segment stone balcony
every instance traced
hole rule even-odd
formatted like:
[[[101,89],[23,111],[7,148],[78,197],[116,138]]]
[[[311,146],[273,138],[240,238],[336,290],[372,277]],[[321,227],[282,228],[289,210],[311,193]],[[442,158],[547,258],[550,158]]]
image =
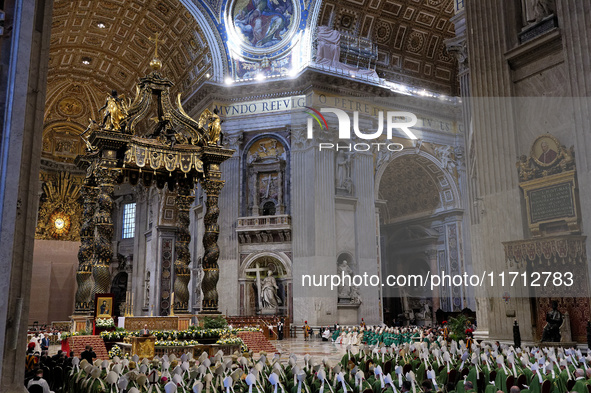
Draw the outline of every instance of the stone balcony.
[[[256,243],[268,243],[287,242],[291,241],[291,216],[287,215],[275,215],[271,216],[260,216],[242,217],[238,218],[236,230],[239,239],[239,243],[243,244]]]

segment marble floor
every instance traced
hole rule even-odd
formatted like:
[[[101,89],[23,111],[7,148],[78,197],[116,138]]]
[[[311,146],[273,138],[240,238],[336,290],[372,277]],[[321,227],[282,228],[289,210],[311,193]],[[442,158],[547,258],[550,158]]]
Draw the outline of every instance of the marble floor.
[[[302,338],[287,338],[283,340],[274,340],[270,342],[281,352],[281,360],[286,362],[290,355],[291,354],[295,354],[298,358],[298,364],[303,361],[303,356],[307,354],[311,355],[313,359],[319,362],[325,357],[329,359],[332,363],[339,362],[346,351],[345,346],[338,344],[334,344],[329,341],[323,341],[320,339],[313,339],[306,341]],[[353,352],[357,352],[357,347],[353,347]]]
[[[287,362],[291,354],[295,354],[298,359],[298,365],[303,365],[303,357],[307,354],[311,355],[313,361],[321,362],[325,357],[333,364],[340,361],[346,351],[345,346],[338,344],[334,344],[329,341],[323,341],[320,339],[312,339],[306,342],[303,337],[299,338],[287,338],[283,340],[272,340],[271,342],[281,354],[280,358],[282,362]],[[57,345],[51,345],[49,349],[49,355],[51,356],[57,353],[61,346]],[[357,352],[358,347],[352,347],[353,354]],[[256,360],[259,354],[254,354]]]

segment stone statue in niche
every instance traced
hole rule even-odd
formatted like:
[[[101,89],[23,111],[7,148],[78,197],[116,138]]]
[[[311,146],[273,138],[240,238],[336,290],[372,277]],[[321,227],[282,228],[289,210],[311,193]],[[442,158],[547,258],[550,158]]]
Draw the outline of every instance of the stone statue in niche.
[[[352,286],[346,284],[350,284],[349,280],[352,280],[353,271],[348,264],[347,260],[344,260],[338,267],[338,275],[341,279],[341,284],[338,288],[338,295],[339,299],[351,299],[351,290]],[[349,277],[349,279],[345,281],[344,277]]]
[[[539,22],[549,15],[553,14],[554,10],[554,0],[522,0],[522,9],[525,16],[526,22],[530,24]]]
[[[267,272],[267,277],[263,281],[261,287],[261,298],[262,302],[263,310],[267,312],[271,311],[271,312],[275,313],[282,302],[278,294],[278,286],[276,280],[273,276],[273,272],[269,269]]]
[[[336,164],[336,188],[338,189],[345,190],[348,194],[352,194],[352,176],[351,178],[352,170],[352,161],[350,153],[340,151],[337,153]]]
[[[145,286],[145,294],[144,307],[149,307],[150,299],[150,277],[151,273],[149,271],[146,273]]]
[[[355,286],[352,286],[351,288],[350,304],[360,305],[362,302],[360,294],[360,290],[359,287]]]

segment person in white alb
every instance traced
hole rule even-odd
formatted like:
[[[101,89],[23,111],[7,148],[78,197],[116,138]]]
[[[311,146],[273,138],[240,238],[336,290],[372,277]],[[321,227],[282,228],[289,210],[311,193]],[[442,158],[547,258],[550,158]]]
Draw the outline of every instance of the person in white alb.
[[[43,379],[43,370],[39,368],[36,372],[36,376],[32,379],[31,379],[27,385],[27,389],[31,392],[31,386],[36,385],[40,385],[43,389],[43,393],[54,393],[50,390],[49,385],[45,379]]]

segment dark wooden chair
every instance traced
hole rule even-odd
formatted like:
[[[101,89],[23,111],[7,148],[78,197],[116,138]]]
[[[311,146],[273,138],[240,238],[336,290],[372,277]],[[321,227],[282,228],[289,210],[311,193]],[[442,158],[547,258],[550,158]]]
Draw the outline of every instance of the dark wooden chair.
[[[586,385],[588,393],[591,393],[591,385],[587,384],[589,385]]]
[[[412,371],[412,365],[410,364],[405,364],[403,367],[403,376],[406,376],[407,373],[411,371]]]
[[[515,379],[513,375],[509,375],[506,380],[506,383],[507,391],[510,391],[510,389],[515,383]]]
[[[64,373],[62,367],[58,366],[57,366],[52,369],[52,381],[51,390],[57,393],[61,392],[63,388],[64,384]]]
[[[477,381],[477,389],[479,393],[484,393],[484,392],[486,388],[486,384],[485,377],[483,372],[479,372],[479,377]]]
[[[571,379],[569,380],[568,380],[566,384],[568,392],[569,391],[571,391],[574,386],[576,382],[576,381]]]
[[[496,374],[497,374],[496,370],[492,370],[491,372],[490,370],[489,377],[489,382],[495,382],[496,380]]]
[[[451,369],[448,375],[448,379],[447,382],[449,383],[453,383],[454,387],[456,385],[459,377],[459,374],[457,370],[455,369]]]
[[[362,392],[365,393],[373,393],[373,390],[369,388],[367,388]]]
[[[461,375],[462,379],[463,377],[468,375],[469,373],[469,369],[466,367],[464,367],[461,371]]]
[[[524,374],[520,374],[517,380],[517,386],[521,389],[519,390],[523,390],[525,387],[527,380],[526,376]]]
[[[43,377],[47,382],[49,386],[52,386],[53,382],[53,376],[50,369],[46,366],[42,366],[43,373]]]
[[[364,371],[365,375],[369,377],[370,365],[374,364],[372,363],[374,362],[370,359],[365,362]]]
[[[541,393],[550,393],[552,388],[552,384],[549,380],[545,380],[542,384],[541,389]]]
[[[384,363],[384,369],[383,371],[384,375],[387,375],[391,373],[392,371],[392,362],[393,361],[389,360]]]

